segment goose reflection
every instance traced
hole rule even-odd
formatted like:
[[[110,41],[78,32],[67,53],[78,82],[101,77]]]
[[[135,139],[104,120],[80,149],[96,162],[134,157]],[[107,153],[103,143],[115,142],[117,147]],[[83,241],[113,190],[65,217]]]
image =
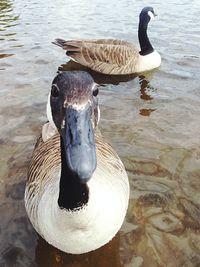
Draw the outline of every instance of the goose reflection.
[[[65,253],[48,244],[48,243],[39,236],[38,243],[36,249],[36,260],[35,260],[39,267],[95,267],[124,267],[120,261],[120,234],[117,234],[109,243],[98,249],[84,254],[76,255]]]
[[[146,101],[151,100],[153,99],[152,92],[156,91],[155,90],[155,88],[152,88],[154,87],[150,85],[150,80],[152,75],[153,75],[152,73],[150,77],[149,75],[143,76],[139,76],[140,92],[141,92],[140,97],[141,99]]]
[[[150,116],[151,113],[157,109],[147,109],[143,108],[139,110],[140,115],[145,116]]]
[[[59,72],[66,71],[80,70],[84,70],[88,72],[93,78],[96,83],[103,85],[110,84],[117,85],[121,82],[127,82],[132,80],[136,78],[138,76],[133,74],[129,75],[108,75],[96,72],[82,65],[71,60],[63,64],[61,64],[58,69]]]
[[[154,99],[153,97],[153,93],[157,90],[152,86],[150,85],[150,81],[153,76],[154,72],[150,72],[144,76],[139,76],[140,92],[140,98],[145,101],[149,101]],[[152,112],[156,110],[157,109],[147,108],[142,108],[139,110],[139,114],[143,116],[150,116]]]

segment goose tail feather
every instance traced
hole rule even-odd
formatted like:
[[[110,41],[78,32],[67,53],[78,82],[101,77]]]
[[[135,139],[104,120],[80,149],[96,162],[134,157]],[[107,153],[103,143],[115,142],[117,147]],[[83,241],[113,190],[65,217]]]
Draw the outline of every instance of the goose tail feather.
[[[66,41],[62,39],[55,39],[52,43],[63,48],[64,48],[65,43]]]
[[[64,50],[66,50],[66,53],[67,55],[72,57],[80,53],[80,46],[79,42],[70,41],[66,41],[62,39],[54,39],[56,40],[52,42],[52,43],[59,46]]]

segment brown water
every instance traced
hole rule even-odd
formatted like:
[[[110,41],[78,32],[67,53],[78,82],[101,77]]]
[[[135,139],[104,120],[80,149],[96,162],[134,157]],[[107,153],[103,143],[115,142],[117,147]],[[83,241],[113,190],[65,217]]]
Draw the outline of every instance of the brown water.
[[[50,84],[58,69],[72,69],[71,65],[63,65],[67,60],[61,49],[51,44],[52,39],[59,37],[67,39],[78,38],[97,38],[110,37],[137,42],[137,32],[138,14],[142,7],[146,5],[146,1],[118,1],[48,0],[44,1],[0,0],[0,119],[1,123],[0,134],[1,153],[0,170],[0,267],[7,267],[65,267],[156,267],[160,266],[175,267],[200,267],[200,98],[200,27],[199,22],[200,0],[164,1],[151,0],[151,4],[159,15],[149,28],[149,35],[153,44],[162,55],[162,65],[158,71],[138,77],[129,77],[124,80],[93,74],[96,81],[105,85],[100,92],[101,121],[100,126],[103,134],[116,150],[124,163],[130,179],[131,191],[129,208],[125,222],[120,232],[112,242],[99,250],[80,256],[67,255],[52,247],[38,237],[28,220],[24,209],[23,196],[28,164],[35,141],[40,132],[42,124],[46,121],[45,104]]]

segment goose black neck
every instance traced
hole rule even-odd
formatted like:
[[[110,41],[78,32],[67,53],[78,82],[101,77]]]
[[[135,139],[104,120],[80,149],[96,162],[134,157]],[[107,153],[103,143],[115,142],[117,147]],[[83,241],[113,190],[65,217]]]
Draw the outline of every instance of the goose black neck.
[[[153,52],[154,50],[149,40],[147,33],[148,22],[146,22],[140,21],[139,26],[138,33],[138,37],[140,45],[141,50],[139,54],[144,56],[149,54]]]
[[[78,179],[75,175],[68,167],[66,161],[65,151],[64,147],[64,143],[61,136],[60,140],[61,146],[61,173],[60,182],[59,193],[58,204],[61,209],[73,210],[78,209],[84,206],[88,201],[89,193],[88,188],[86,184],[81,184]]]

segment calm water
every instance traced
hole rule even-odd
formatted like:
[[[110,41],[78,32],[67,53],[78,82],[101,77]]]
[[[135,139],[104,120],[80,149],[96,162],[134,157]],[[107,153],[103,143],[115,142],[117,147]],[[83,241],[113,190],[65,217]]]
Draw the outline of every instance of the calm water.
[[[56,37],[68,39],[77,38],[99,38],[108,37],[124,39],[137,43],[137,32],[138,14],[142,7],[146,6],[146,1],[134,1],[76,0],[72,1],[58,0],[51,1],[27,0],[0,0],[0,119],[1,123],[0,134],[1,153],[0,166],[0,266],[5,267],[125,267],[156,267],[160,266],[175,267],[200,267],[200,98],[200,31],[199,20],[200,0],[166,1],[151,0],[151,4],[159,16],[150,24],[149,35],[153,45],[162,55],[162,65],[158,71],[138,77],[129,77],[123,81],[93,74],[97,82],[105,84],[100,93],[101,122],[100,127],[104,135],[117,151],[125,165],[130,179],[131,191],[130,204],[126,219],[120,232],[112,242],[103,248],[89,254],[78,256],[67,255],[52,247],[38,237],[29,222],[24,209],[23,196],[27,170],[33,147],[42,125],[46,121],[45,104],[50,84],[58,69],[69,69],[73,67],[64,65],[67,60],[63,51],[50,43]]]

